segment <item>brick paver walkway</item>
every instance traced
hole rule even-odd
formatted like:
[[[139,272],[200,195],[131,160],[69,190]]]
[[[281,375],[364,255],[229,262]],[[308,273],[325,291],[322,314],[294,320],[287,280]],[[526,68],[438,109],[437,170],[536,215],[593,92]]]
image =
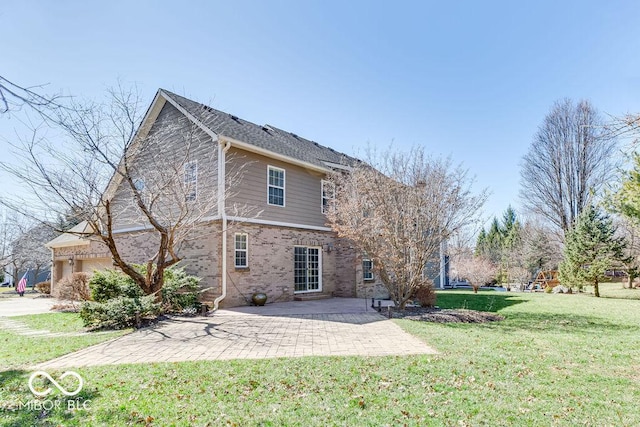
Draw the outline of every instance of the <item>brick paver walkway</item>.
[[[41,369],[131,363],[169,362],[195,360],[253,359],[263,358],[341,355],[360,355],[375,356],[421,354],[432,354],[436,351],[419,339],[405,332],[393,322],[374,312],[348,313],[326,313],[267,315],[221,310],[209,317],[175,318],[164,321],[153,327],[136,331],[128,335],[40,364],[34,368]]]

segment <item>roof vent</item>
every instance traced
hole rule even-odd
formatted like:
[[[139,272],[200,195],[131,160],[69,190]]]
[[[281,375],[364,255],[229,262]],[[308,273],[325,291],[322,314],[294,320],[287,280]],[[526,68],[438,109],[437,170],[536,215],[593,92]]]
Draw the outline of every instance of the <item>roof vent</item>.
[[[235,121],[239,123],[240,123],[239,118],[237,116],[229,114],[229,117]]]
[[[266,132],[273,132],[273,129],[267,124],[266,124],[262,126],[262,130]]]
[[[298,135],[294,134],[296,133],[289,132],[290,135],[297,139],[299,138]]]
[[[202,105],[202,109],[203,109],[209,112],[214,112],[213,108],[210,107],[205,105]]]

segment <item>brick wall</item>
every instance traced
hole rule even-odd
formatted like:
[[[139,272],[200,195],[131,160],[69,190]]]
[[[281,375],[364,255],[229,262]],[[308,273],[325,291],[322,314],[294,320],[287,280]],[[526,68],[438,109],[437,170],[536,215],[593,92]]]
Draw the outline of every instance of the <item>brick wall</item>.
[[[342,297],[355,297],[356,273],[355,275],[356,260],[355,253],[348,243],[336,237],[334,233],[271,226],[238,224],[229,229],[227,262],[229,275],[227,282],[227,296],[220,306],[229,307],[247,305],[253,292],[264,292],[268,297],[268,302],[281,302],[293,300],[294,294],[294,246],[306,246],[319,247],[322,259],[322,293]],[[234,267],[234,233],[248,233],[248,268],[244,269]]]

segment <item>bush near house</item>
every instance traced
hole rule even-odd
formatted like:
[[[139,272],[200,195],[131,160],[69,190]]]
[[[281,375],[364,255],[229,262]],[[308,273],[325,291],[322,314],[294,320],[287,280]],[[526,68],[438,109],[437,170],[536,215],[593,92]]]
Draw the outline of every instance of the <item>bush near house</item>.
[[[200,279],[186,274],[183,268],[165,269],[161,303],[156,301],[156,295],[145,295],[137,284],[130,277],[119,271],[113,270],[96,271],[89,282],[93,301],[89,301],[83,304],[80,314],[86,326],[97,328],[120,329],[139,325],[141,321],[155,318],[162,313],[181,312],[188,310],[195,312],[199,309],[198,295]],[[136,266],[142,274],[145,274],[145,266]]]
[[[433,307],[436,302],[437,296],[433,288],[432,283],[425,283],[416,289],[413,297],[420,303],[421,307]]]
[[[87,327],[106,329],[122,329],[134,326],[139,326],[141,321],[145,319],[157,317],[161,312],[161,304],[155,302],[155,296],[151,295],[131,298],[129,297],[119,296],[102,303],[89,301],[83,304],[80,311],[80,316]]]
[[[50,281],[45,281],[37,283],[34,287],[37,291],[44,294],[50,294],[51,292],[51,285]]]
[[[90,274],[83,272],[75,272],[70,277],[66,277],[58,282],[59,290],[59,298],[61,299],[75,301],[86,301],[91,300],[91,293],[89,287]]]

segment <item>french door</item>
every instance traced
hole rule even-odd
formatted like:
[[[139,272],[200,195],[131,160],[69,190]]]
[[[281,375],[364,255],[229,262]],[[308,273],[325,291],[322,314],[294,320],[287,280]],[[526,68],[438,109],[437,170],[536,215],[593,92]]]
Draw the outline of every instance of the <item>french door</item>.
[[[294,274],[295,292],[320,292],[322,289],[322,279],[321,274],[322,270],[321,259],[321,252],[319,247],[310,247],[296,246],[294,249]]]

